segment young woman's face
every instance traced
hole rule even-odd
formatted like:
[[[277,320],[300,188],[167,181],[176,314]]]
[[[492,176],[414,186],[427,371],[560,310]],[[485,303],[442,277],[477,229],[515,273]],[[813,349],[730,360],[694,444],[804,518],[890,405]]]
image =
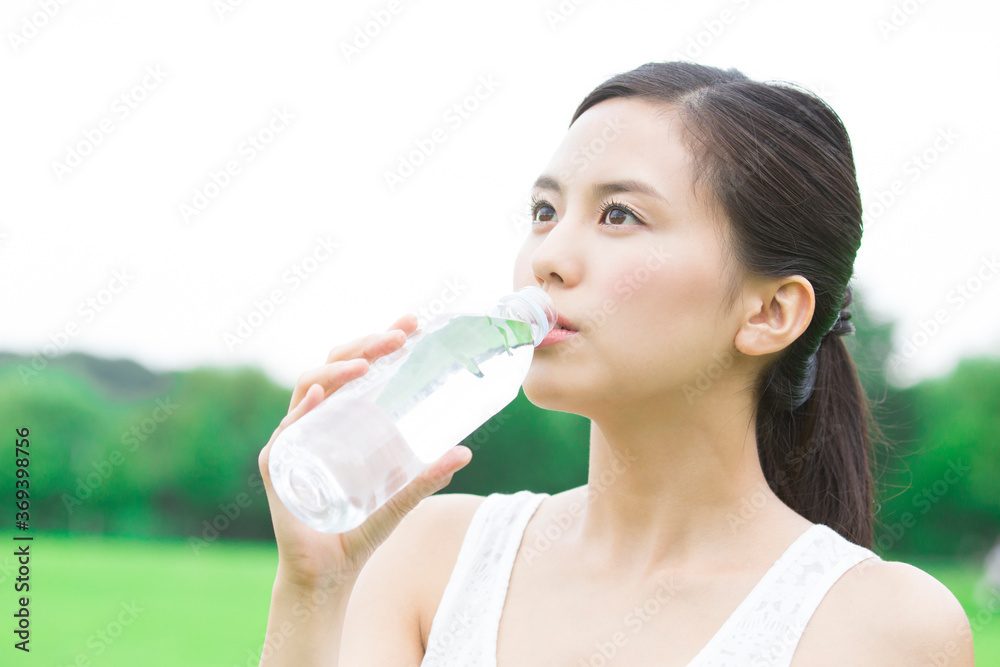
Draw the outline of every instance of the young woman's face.
[[[725,309],[729,274],[736,267],[726,259],[725,222],[693,188],[691,157],[681,138],[681,122],[668,106],[635,99],[611,99],[589,109],[574,123],[533,189],[533,228],[516,258],[514,288],[538,284],[550,294],[559,312],[578,333],[537,349],[523,390],[539,406],[591,416],[608,408],[668,407],[664,401],[691,405],[693,396],[733,363],[735,333],[739,327],[739,302]]]

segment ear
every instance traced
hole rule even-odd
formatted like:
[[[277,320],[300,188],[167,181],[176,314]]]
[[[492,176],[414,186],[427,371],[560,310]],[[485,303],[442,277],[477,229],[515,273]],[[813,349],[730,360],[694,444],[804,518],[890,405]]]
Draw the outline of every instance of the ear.
[[[746,355],[755,356],[778,352],[794,342],[809,327],[815,306],[815,295],[811,283],[802,276],[794,275],[778,279],[765,280],[752,287],[744,296],[744,303],[747,307],[743,324],[738,331],[734,342],[737,348]]]

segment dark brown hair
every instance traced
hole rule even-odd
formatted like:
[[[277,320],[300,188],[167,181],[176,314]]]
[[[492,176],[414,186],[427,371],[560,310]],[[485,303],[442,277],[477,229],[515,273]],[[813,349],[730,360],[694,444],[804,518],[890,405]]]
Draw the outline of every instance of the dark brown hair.
[[[817,304],[809,327],[760,375],[755,384],[757,445],[762,468],[770,487],[783,502],[812,522],[826,524],[854,543],[870,548],[873,540],[872,482],[870,441],[876,427],[853,360],[840,336],[850,331],[846,309],[852,298],[849,282],[862,234],[862,209],[849,137],[838,115],[818,97],[790,85],[756,82],[734,69],[725,70],[688,63],[649,63],[603,82],[580,103],[570,124],[592,106],[611,98],[639,98],[672,106],[686,129],[685,141],[695,159],[695,178],[728,221],[729,250],[739,265],[733,276],[754,275],[772,279],[799,274],[812,283]],[[731,281],[730,297],[735,300],[740,282]]]

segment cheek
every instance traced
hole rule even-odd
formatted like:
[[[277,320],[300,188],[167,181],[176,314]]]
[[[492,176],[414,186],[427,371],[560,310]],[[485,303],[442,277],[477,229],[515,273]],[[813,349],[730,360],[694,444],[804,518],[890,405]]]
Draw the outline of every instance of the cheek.
[[[655,250],[620,258],[612,264],[605,264],[598,298],[593,305],[606,315],[610,333],[617,338],[627,337],[636,350],[647,351],[649,347],[669,350],[676,354],[700,347],[717,333],[719,312],[724,287],[720,278],[722,268],[713,261],[707,261],[707,249],[674,243],[669,250]],[[599,315],[590,319],[603,319]]]

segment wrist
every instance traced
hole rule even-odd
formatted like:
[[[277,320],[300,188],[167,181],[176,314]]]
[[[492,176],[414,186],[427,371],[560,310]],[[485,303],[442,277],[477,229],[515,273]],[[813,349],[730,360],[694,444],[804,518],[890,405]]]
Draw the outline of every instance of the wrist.
[[[358,577],[360,572],[346,572],[337,571],[314,576],[304,576],[300,573],[288,571],[279,563],[275,579],[274,588],[294,597],[324,599],[328,597],[337,597],[349,595]]]

